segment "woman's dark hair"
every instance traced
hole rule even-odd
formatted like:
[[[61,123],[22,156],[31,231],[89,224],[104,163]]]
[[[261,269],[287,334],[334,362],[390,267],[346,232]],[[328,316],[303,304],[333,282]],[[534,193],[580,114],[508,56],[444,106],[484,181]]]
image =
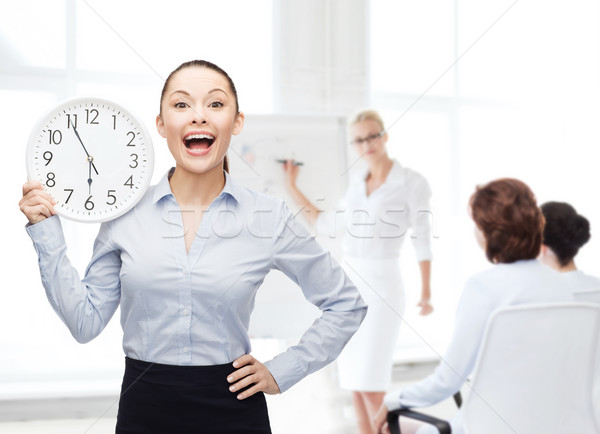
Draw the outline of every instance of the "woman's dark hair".
[[[184,69],[193,67],[200,68],[206,68],[214,71],[222,75],[228,82],[231,91],[235,98],[236,109],[236,113],[239,113],[239,105],[237,91],[234,82],[224,70],[215,64],[204,60],[191,60],[193,61],[184,62],[171,72],[165,81],[161,92],[159,113],[162,115],[162,105],[166,92],[172,77],[178,72]],[[224,171],[229,172],[227,155],[224,159]]]
[[[565,266],[569,264],[577,254],[580,248],[589,241],[591,236],[589,221],[584,217],[578,214],[570,204],[562,202],[547,202],[540,206],[547,223],[546,224],[543,233],[543,243],[547,246],[551,248],[556,255],[561,266]]]
[[[470,199],[471,214],[476,225],[482,232],[486,241],[485,249],[488,260],[493,263],[510,263],[520,260],[537,258],[540,252],[544,222],[544,218],[533,193],[527,185],[520,180],[508,178],[493,181],[483,186],[478,186]]]

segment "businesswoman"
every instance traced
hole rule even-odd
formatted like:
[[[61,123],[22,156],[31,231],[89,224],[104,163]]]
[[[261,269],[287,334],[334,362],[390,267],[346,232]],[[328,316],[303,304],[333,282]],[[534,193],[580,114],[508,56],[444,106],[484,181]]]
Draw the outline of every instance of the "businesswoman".
[[[399,266],[399,255],[409,227],[413,233],[412,239],[421,273],[421,297],[418,305],[423,316],[432,312],[430,285],[431,251],[430,244],[430,189],[425,177],[389,157],[387,150],[388,136],[381,118],[377,112],[369,110],[358,113],[349,120],[349,133],[352,144],[367,164],[367,168],[352,181],[346,193],[344,202],[345,231],[343,241],[344,267],[369,306],[369,311],[364,322],[342,353],[338,361],[340,385],[352,392],[360,434],[374,433],[373,418],[383,399],[386,390],[391,384],[392,358],[405,306],[402,276]],[[290,161],[285,164],[287,189],[298,204],[304,207],[310,220],[326,230],[331,227],[332,213],[321,213],[304,195],[296,184],[299,168]]]
[[[588,242],[591,237],[589,221],[575,210],[570,204],[563,202],[548,202],[540,206],[546,221],[540,258],[541,262],[559,271],[568,282],[573,293],[578,293],[590,291],[600,291],[600,278],[589,275],[578,269],[575,263],[575,258],[580,248]]]
[[[469,278],[464,287],[456,314],[453,336],[442,361],[432,375],[406,388],[386,394],[383,405],[377,414],[375,423],[380,432],[389,433],[386,421],[387,411],[400,408],[427,407],[450,397],[456,393],[473,370],[487,321],[495,310],[505,307],[530,303],[570,301],[572,297],[565,283],[557,272],[541,264],[537,259],[541,247],[544,218],[529,187],[517,179],[500,179],[476,188],[470,200],[470,212],[475,225],[475,237],[485,252],[487,258],[494,266]],[[464,433],[460,412],[452,421],[452,433]],[[418,434],[438,432],[431,426],[418,427]],[[403,425],[401,429],[403,433],[415,432],[416,427]]]
[[[100,333],[120,303],[126,364],[117,420],[117,433],[270,433],[269,418],[263,393],[273,394],[283,392],[307,375],[334,360],[364,318],[366,307],[354,286],[331,256],[309,236],[280,200],[241,187],[227,172],[226,155],[232,135],[241,132],[245,116],[239,110],[235,85],[225,71],[207,61],[194,61],[182,64],[165,81],[156,124],[176,163],[130,213],[102,225],[83,281],[68,261],[60,220],[54,211],[52,198],[35,182],[25,183],[20,208],[30,221],[27,230],[37,250],[42,281],[51,305],[79,342],[89,341]],[[279,269],[300,285],[307,299],[322,309],[322,314],[296,345],[263,364],[252,356],[247,330],[256,292],[270,269]]]

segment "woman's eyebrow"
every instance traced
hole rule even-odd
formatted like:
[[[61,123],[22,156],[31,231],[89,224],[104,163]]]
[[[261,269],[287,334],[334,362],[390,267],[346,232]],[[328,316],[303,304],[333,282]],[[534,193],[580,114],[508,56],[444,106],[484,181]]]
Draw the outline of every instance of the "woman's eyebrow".
[[[208,94],[218,91],[219,91],[226,94],[226,93],[223,89],[219,88],[215,88],[206,93]]]
[[[174,90],[171,95],[173,95],[179,93],[183,94],[187,96],[190,96],[190,93],[184,90]],[[210,94],[218,91],[226,94],[226,93],[223,89],[219,88],[214,88],[207,92],[207,94]]]
[[[191,95],[186,91],[184,90],[175,90],[177,91],[173,91],[171,95],[173,95],[179,93],[189,96]]]

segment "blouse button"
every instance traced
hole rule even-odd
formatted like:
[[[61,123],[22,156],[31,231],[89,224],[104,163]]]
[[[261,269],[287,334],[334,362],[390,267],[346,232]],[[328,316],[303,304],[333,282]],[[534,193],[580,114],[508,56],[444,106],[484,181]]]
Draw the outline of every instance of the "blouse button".
[[[189,349],[187,346],[183,348],[183,352],[186,353],[190,350]]]

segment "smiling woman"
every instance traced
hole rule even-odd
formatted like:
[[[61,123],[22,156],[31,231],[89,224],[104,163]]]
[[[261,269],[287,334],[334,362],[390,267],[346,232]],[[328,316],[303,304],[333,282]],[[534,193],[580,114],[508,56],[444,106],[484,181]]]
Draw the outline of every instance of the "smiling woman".
[[[240,134],[243,126],[244,116],[239,110],[237,91],[233,82],[227,73],[218,66],[206,61],[198,60],[184,63],[170,74],[163,87],[161,94],[160,111],[156,121],[158,130],[162,137],[166,138],[171,152],[178,162],[177,156],[188,154],[194,157],[207,155],[210,151],[214,161],[224,159],[224,170],[228,172],[228,164],[226,154],[230,142],[222,143],[222,137]],[[197,68],[205,69],[207,77],[198,77],[193,74]],[[166,135],[165,122],[173,125],[171,138]],[[215,135],[215,128],[222,129],[222,136]],[[183,142],[185,149],[180,146]]]
[[[126,362],[117,420],[116,433],[196,433],[199,426],[211,433],[271,433],[265,395],[283,392],[306,376],[333,361],[358,328],[366,314],[366,306],[356,288],[335,261],[294,218],[282,201],[239,186],[224,169],[225,158],[232,136],[241,132],[245,118],[238,108],[236,89],[228,75],[214,64],[204,61],[191,61],[177,68],[165,82],[156,124],[176,163],[130,212],[101,226],[85,277],[82,281],[68,260],[59,217],[54,214],[52,201],[37,182],[26,182],[20,206],[30,223],[27,229],[38,254],[42,280],[53,308],[79,342],[88,342],[100,334],[120,304]],[[250,354],[249,322],[257,290],[271,269],[280,270],[300,286],[305,297],[321,310],[321,316],[304,334],[300,343],[263,364]]]
[[[237,76],[236,84],[242,91],[245,112],[268,113],[272,111],[272,0],[215,2],[208,0],[172,0],[168,5],[158,2],[146,5],[142,10],[138,4],[118,0],[86,1],[59,0],[46,3],[33,0],[19,2],[3,2],[0,17],[0,113],[4,122],[3,139],[10,145],[1,164],[0,180],[6,191],[19,196],[26,171],[24,163],[25,144],[35,121],[47,110],[65,100],[91,96],[119,102],[137,115],[149,128],[156,154],[153,183],[158,182],[171,163],[167,146],[156,146],[162,140],[152,125],[158,110],[158,94],[169,72],[192,54],[216,60]],[[74,341],[47,303],[37,270],[35,254],[24,231],[13,230],[23,225],[23,216],[15,206],[6,209],[1,239],[14,250],[1,252],[5,282],[19,282],[20,290],[4,294],[0,308],[3,324],[11,324],[16,333],[2,333],[0,344],[6,350],[0,358],[0,396],[5,399],[39,399],[44,397],[118,394],[122,373],[119,321],[113,321],[93,343],[83,346]],[[82,276],[92,253],[92,246],[100,225],[62,221],[72,263]],[[203,20],[202,31],[214,35],[221,31],[225,18],[235,37],[211,38],[211,44],[198,43],[198,26],[177,25],[173,32],[156,32],[165,22],[178,23],[191,10],[200,11],[216,19]],[[17,412],[4,412],[4,419],[12,420],[17,417]],[[41,412],[26,411],[29,418],[42,417]],[[52,417],[64,417],[68,410],[52,412]],[[28,305],[26,316],[13,307]],[[246,68],[250,62],[258,62],[263,68]],[[40,364],[39,354],[45,354]]]

